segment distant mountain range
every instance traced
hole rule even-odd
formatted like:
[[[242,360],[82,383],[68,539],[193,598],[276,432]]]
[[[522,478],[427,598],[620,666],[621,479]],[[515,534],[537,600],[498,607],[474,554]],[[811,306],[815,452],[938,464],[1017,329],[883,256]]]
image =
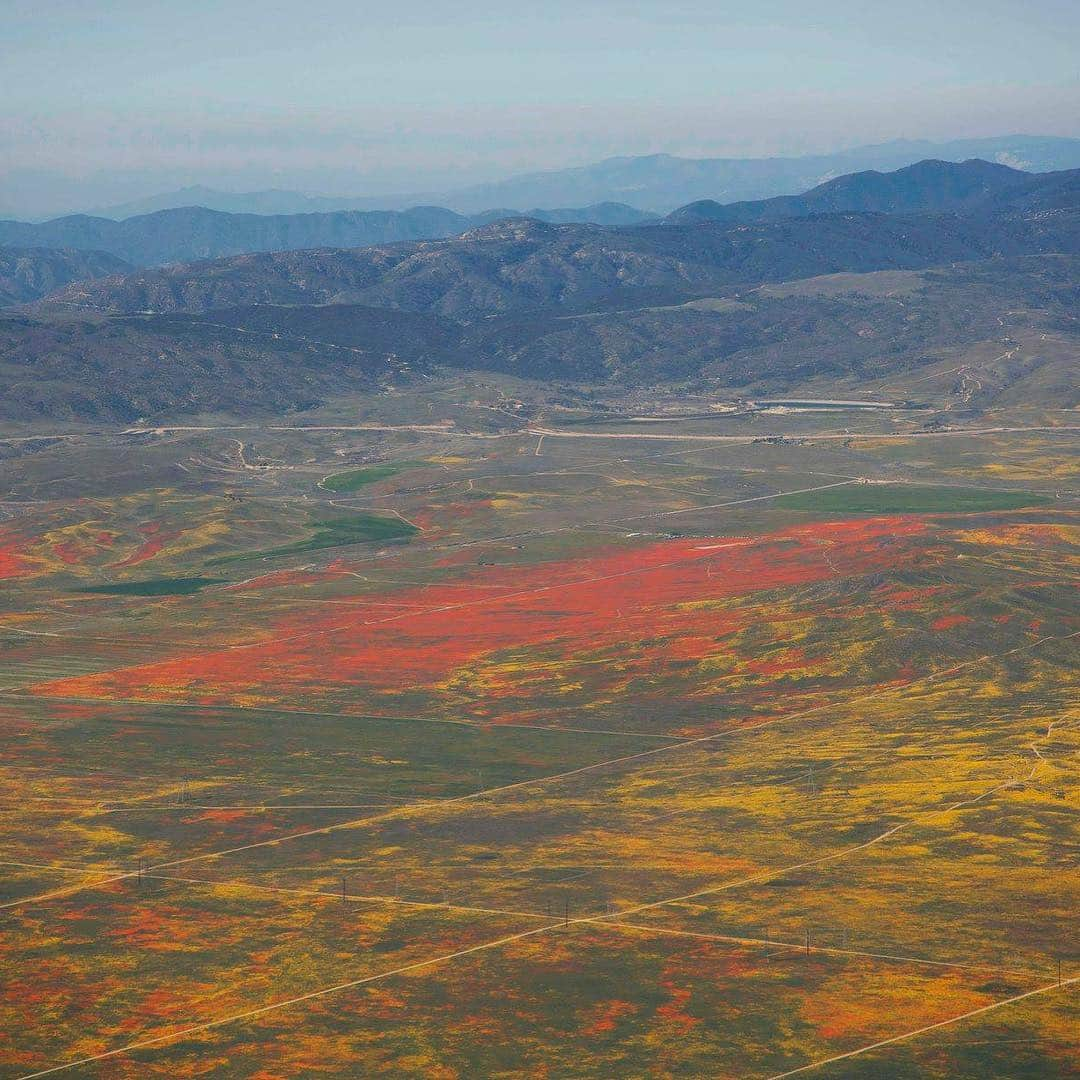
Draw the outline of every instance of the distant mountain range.
[[[466,216],[441,207],[416,207],[403,211],[341,211],[284,215],[235,214],[195,206],[161,211],[122,220],[76,215],[38,224],[0,221],[0,245],[105,253],[137,266],[155,266],[257,252],[291,251],[312,248],[351,248],[454,237],[491,223],[524,217],[550,224],[592,224],[611,229],[642,225],[657,219],[623,204],[601,203],[575,209],[516,211],[502,208]],[[928,160],[890,173],[862,172],[830,180],[801,195],[723,204],[711,199],[691,203],[673,212],[668,221],[703,220],[727,224],[759,223],[828,212],[926,213],[986,211],[1076,205],[1076,172],[1031,174],[1003,165],[976,159],[962,163]]]
[[[840,175],[867,170],[895,170],[928,158],[954,162],[977,158],[1036,173],[1080,168],[1080,139],[1049,136],[1014,135],[949,141],[903,140],[813,156],[758,158],[686,158],[666,154],[618,157],[581,167],[525,174],[455,190],[376,197],[328,197],[278,190],[232,193],[205,187],[191,187],[94,211],[99,216],[121,219],[171,208],[199,206],[231,213],[285,214],[367,210],[402,210],[413,206],[438,204],[468,215],[482,213],[490,207],[556,207],[618,202],[646,211],[664,213],[689,202],[706,199],[722,202],[753,200],[799,193]]]
[[[194,206],[158,211],[119,221],[77,214],[38,224],[0,220],[0,244],[105,252],[141,267],[212,258],[250,252],[292,250],[317,247],[354,247],[452,236],[503,218],[522,216],[519,210],[494,210],[468,217],[440,207],[416,207],[403,211],[348,211],[278,215],[236,214]],[[577,209],[529,210],[528,217],[551,222],[582,222],[610,226],[623,226],[652,220],[653,216],[623,205],[607,203]]]
[[[466,321],[534,308],[583,307],[657,290],[675,295],[844,271],[922,267],[1002,253],[1019,255],[1072,250],[1080,214],[1043,222],[1038,211],[1080,209],[1080,170],[1036,175],[978,160],[957,164],[930,160],[887,174],[869,172],[838,178],[799,196],[724,205],[709,201],[689,204],[660,221],[613,229],[586,223],[554,224],[526,218],[503,219],[450,237],[410,243],[357,243],[358,231],[372,216],[352,213],[266,217],[197,210],[166,211],[106,226],[118,230],[170,222],[183,242],[204,244],[192,226],[200,222],[243,229],[250,244],[260,235],[269,249],[208,261],[181,263],[70,285],[59,298],[114,313],[192,311],[257,304],[351,303],[433,314]],[[447,210],[415,210],[430,231],[451,230],[465,220]],[[324,228],[353,242],[310,247]],[[415,222],[414,216],[380,214],[378,221]],[[89,220],[99,225],[105,219],[62,219],[54,225]],[[235,233],[214,243],[239,243]],[[145,259],[146,248],[129,253]]]
[[[503,218],[448,238],[251,253],[135,270],[104,254],[0,248],[0,283],[16,298],[61,286],[39,302],[0,315],[0,416],[120,419],[198,410],[280,412],[413,379],[419,373],[449,367],[500,371],[527,379],[609,381],[637,387],[681,379],[712,379],[715,385],[782,392],[810,379],[881,378],[985,341],[996,349],[1008,332],[1003,317],[1072,341],[1080,244],[1080,169],[1036,175],[976,159],[958,164],[931,160],[887,174],[871,171],[832,180],[798,197],[729,205],[691,204],[660,220],[622,227]],[[1067,344],[1018,366],[1003,364],[1000,384],[1019,400],[1077,404],[1074,351]],[[335,215],[251,219],[271,224]]]
[[[704,220],[734,224],[771,221],[820,213],[847,212],[902,213],[965,213],[1019,210],[1057,209],[1080,206],[1080,169],[1034,175],[1002,165],[975,159],[959,164],[930,159],[888,174],[875,171],[861,172],[831,180],[799,196],[781,196],[764,200],[723,204],[709,199],[691,203],[670,214],[668,220],[681,221]]]
[[[72,285],[58,295],[62,300],[113,313],[204,311],[235,306],[348,303],[429,314],[465,322],[533,310],[570,312],[637,303],[645,296],[688,298],[730,288],[839,272],[921,268],[994,256],[1076,251],[1080,238],[1077,172],[1038,177],[977,161],[956,165],[932,161],[888,177],[865,173],[832,185],[826,197],[812,193],[773,220],[760,203],[742,207],[737,220],[727,220],[723,207],[685,208],[661,222],[616,229],[586,224],[557,225],[526,219],[500,221],[449,239],[345,249],[283,250],[166,267]],[[1043,213],[1046,190],[1057,193],[1058,213]],[[943,203],[965,205],[965,214],[937,212]],[[898,201],[907,213],[878,212]]]
[[[868,170],[894,170],[930,158],[959,163],[976,157],[1034,173],[1080,168],[1080,139],[1018,135],[998,138],[958,140],[953,142],[903,141],[861,147],[833,154],[802,157],[754,159],[692,159],[663,155],[615,158],[582,168],[536,173],[446,194],[437,201],[464,212],[486,205],[558,205],[613,200],[644,209],[666,211],[706,197],[723,203],[797,193],[844,174]]]
[[[87,210],[87,215],[120,220],[176,208],[201,207],[226,213],[273,215],[285,215],[380,209],[404,209],[408,206],[386,205],[372,199],[311,195],[295,191],[274,189],[246,192],[230,192],[202,185],[191,185],[179,189],[104,207],[94,207]],[[431,202],[420,198],[416,203]]]

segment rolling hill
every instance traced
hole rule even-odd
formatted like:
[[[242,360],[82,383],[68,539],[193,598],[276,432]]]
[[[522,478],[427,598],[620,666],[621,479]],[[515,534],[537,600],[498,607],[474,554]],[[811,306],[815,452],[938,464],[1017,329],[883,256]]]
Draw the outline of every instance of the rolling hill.
[[[38,248],[0,247],[0,307],[30,302],[62,288],[75,281],[83,281],[127,272],[133,269],[128,263],[104,252]]]
[[[197,206],[162,210],[122,220],[76,215],[37,224],[0,220],[0,244],[104,251],[135,265],[151,266],[253,252],[293,250],[318,247],[354,247],[452,236],[498,219],[519,215],[519,211],[495,210],[470,218],[441,207],[421,206],[402,211],[352,211],[275,215],[229,213]],[[649,220],[649,216],[629,207],[609,203],[577,209],[533,210],[529,216],[561,222],[592,222],[603,225],[627,225]]]
[[[539,309],[567,312],[686,299],[728,289],[832,273],[895,269],[915,269],[994,256],[1076,251],[1080,238],[1080,214],[1062,210],[1052,214],[939,215],[823,214],[736,227],[722,222],[674,220],[657,225],[611,230],[585,225],[550,225],[529,220],[503,221],[447,240],[347,249],[323,249],[246,255],[200,263],[182,264],[73,285],[57,294],[56,299],[112,313],[191,311],[256,304],[354,303],[443,316],[460,322]]]
[[[1074,317],[1080,256],[1045,255],[981,260],[930,270],[886,270],[815,277],[760,286],[732,295],[597,310],[584,316],[537,309],[463,323],[447,317],[347,303],[241,306],[208,311],[110,316],[49,310],[0,319],[0,378],[11,387],[0,416],[14,421],[41,418],[129,422],[137,418],[193,412],[276,413],[305,408],[447,368],[491,371],[563,385],[580,382],[646,389],[689,381],[726,393],[781,394],[832,387],[847,393],[884,379],[902,378],[950,357],[953,368],[970,352],[999,357],[994,365],[983,361],[977,392],[964,386],[968,406],[984,405],[1001,398],[1071,407],[1079,403],[1072,359],[1079,344]],[[1024,360],[1009,360],[1002,338],[1013,332],[1032,338],[1034,353]]]
[[[745,224],[834,212],[867,212],[897,214],[1021,212],[1044,209],[1076,208],[1080,203],[1080,170],[1037,175],[977,159],[961,163],[928,160],[891,173],[865,172],[833,179],[799,196],[786,196],[752,202],[722,204],[706,199],[680,208],[668,216],[671,221],[707,221],[731,224]]]
[[[334,348],[272,333],[243,332],[205,321],[166,320],[159,322],[101,319],[86,313],[42,317],[0,313],[0,382],[7,390],[0,398],[0,421],[56,420],[129,423],[140,417],[198,412],[264,415],[314,406],[337,395],[376,390],[388,380],[407,378],[399,358],[361,333],[353,335],[365,342],[365,347]],[[398,328],[394,336],[397,349],[410,351]]]

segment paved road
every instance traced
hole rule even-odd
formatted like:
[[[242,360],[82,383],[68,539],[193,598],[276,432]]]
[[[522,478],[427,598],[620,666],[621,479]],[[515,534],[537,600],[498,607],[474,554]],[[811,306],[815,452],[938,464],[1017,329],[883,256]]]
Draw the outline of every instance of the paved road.
[[[204,433],[246,431],[329,432],[413,432],[444,437],[495,440],[513,438],[523,435],[551,438],[657,441],[676,441],[748,443],[761,439],[762,435],[664,434],[650,433],[588,432],[532,427],[512,432],[474,432],[445,426],[413,424],[298,425],[237,424],[214,426],[159,426],[75,432],[58,432],[0,438],[0,444],[14,444],[54,439],[70,439],[154,435],[177,433]],[[1061,434],[1080,433],[1080,426],[1064,425],[1032,425],[1028,426],[998,426],[979,428],[959,428],[935,431],[891,432],[796,432],[789,437],[810,440],[885,439],[893,440],[975,436],[995,434],[1039,432]]]
[[[794,439],[819,441],[823,440],[886,439],[892,440],[946,437],[963,437],[1007,433],[1036,432],[1073,433],[1080,432],[1080,426],[1064,426],[1042,425],[1038,426],[998,426],[981,428],[951,429],[935,431],[891,432],[796,432],[786,437]],[[673,434],[583,432],[533,427],[526,430],[527,434],[549,438],[602,439],[724,442],[749,443],[764,438],[760,434],[750,435]]]

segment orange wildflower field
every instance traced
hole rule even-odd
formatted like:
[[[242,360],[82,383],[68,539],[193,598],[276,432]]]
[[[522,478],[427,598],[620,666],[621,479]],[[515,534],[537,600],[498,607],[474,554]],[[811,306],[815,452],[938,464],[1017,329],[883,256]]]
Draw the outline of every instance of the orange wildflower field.
[[[608,428],[360,430],[351,424],[267,427],[247,457],[232,428],[80,433],[0,460],[6,497],[0,552],[0,1076],[195,1077],[270,1080],[324,1076],[468,1077],[1037,1078],[1078,1076],[1080,720],[1076,691],[1080,498],[1060,469],[1063,435],[918,432],[914,422],[858,416],[843,436],[809,415],[791,420],[797,439],[761,442],[749,421],[732,421],[727,442],[679,423],[649,426],[650,440]],[[1038,480],[1045,455],[1054,455],[1054,485]]]

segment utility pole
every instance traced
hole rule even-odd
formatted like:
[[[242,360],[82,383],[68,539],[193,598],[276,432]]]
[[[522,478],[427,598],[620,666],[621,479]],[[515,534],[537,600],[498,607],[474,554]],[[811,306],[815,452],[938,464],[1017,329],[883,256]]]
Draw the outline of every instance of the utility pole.
[[[568,898],[564,900],[564,927],[568,927],[569,923],[569,902]]]
[[[342,876],[341,881],[341,896],[343,905],[347,904],[346,885],[346,880],[344,876]]]
[[[811,937],[809,928],[807,928],[805,934],[805,951],[807,956],[811,955],[810,954],[811,948]]]

